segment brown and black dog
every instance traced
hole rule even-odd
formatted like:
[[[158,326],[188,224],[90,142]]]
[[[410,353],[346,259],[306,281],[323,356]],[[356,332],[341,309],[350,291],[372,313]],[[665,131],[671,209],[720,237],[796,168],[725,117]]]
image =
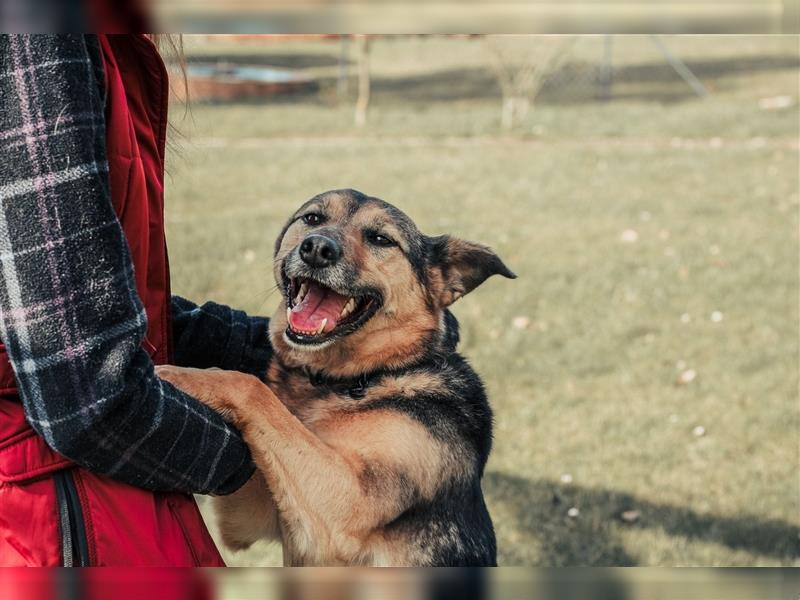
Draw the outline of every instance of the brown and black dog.
[[[492,441],[492,415],[480,378],[457,352],[458,323],[447,307],[494,274],[516,277],[488,247],[445,236],[431,237],[422,234],[406,215],[388,203],[350,189],[326,192],[305,203],[289,220],[275,243],[274,276],[286,295],[269,325],[273,354],[264,380],[230,371],[159,367],[159,375],[214,408],[240,428],[259,471],[240,491],[214,500],[224,542],[234,548],[245,548],[262,537],[282,540],[285,565],[334,565],[485,566],[497,564],[494,529],[481,492],[481,479]]]

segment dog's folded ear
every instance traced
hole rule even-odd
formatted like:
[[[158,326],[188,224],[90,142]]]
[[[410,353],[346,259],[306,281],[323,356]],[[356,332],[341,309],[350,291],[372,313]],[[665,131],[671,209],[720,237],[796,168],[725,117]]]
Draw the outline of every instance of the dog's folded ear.
[[[428,237],[430,289],[442,308],[448,306],[477,287],[492,275],[500,275],[512,279],[517,277],[489,247],[449,236]]]

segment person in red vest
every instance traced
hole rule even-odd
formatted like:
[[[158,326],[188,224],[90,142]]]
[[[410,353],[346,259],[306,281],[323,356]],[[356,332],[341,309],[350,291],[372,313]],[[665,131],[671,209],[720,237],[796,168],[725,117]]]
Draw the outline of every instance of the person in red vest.
[[[227,494],[243,486],[255,469],[239,433],[206,407],[154,375],[154,365],[165,363],[262,373],[270,354],[266,320],[211,303],[199,306],[170,294],[163,214],[163,182],[168,90],[167,72],[154,42],[146,35],[98,35],[0,36],[0,240],[0,565],[223,566],[191,494]]]

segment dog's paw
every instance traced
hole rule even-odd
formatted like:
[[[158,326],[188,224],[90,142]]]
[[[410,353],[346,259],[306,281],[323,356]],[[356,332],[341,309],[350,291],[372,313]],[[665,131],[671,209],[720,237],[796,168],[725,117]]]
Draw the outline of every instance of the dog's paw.
[[[168,365],[159,365],[155,367],[155,374],[161,379],[171,384],[182,391],[202,401],[205,396],[208,395],[209,387],[207,383],[204,379],[202,370],[179,367]]]
[[[231,422],[235,421],[234,406],[236,387],[236,381],[246,375],[217,369],[199,369],[178,367],[170,365],[155,366],[155,373],[161,379],[168,382],[187,394],[193,397],[220,414],[227,420]]]

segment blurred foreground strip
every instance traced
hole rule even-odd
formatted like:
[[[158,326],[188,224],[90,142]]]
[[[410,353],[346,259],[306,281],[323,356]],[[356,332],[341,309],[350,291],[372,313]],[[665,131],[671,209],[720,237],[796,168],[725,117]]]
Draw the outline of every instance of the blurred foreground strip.
[[[356,569],[333,568],[277,569],[242,568],[236,569],[105,568],[101,569],[36,569],[10,568],[0,570],[0,596],[5,600],[95,600],[112,598],[116,600],[235,600],[258,599],[298,600],[467,600],[471,599],[504,600],[552,599],[565,600],[796,600],[800,591],[800,573],[792,569],[760,569],[592,568],[538,569],[514,568],[484,569],[449,568],[437,569]]]
[[[712,0],[703,2],[659,0],[417,0],[89,0],[4,0],[0,4],[0,23],[4,31],[20,33],[69,32],[139,33],[320,34],[366,33],[371,34],[455,34],[526,33],[563,34],[640,33],[739,34],[800,33],[799,0]]]
[[[31,569],[15,567],[0,569],[0,598],[6,600],[213,600],[219,597],[212,570],[180,568],[86,568]]]
[[[542,33],[546,34],[653,33],[794,33],[800,31],[796,0],[713,0],[704,2],[653,0],[611,2],[604,0],[499,0],[429,0],[394,1],[390,0],[283,0],[275,1],[253,0],[161,0],[154,5],[158,25],[165,31],[188,33],[367,33],[374,34],[425,33]]]
[[[531,569],[514,567],[493,569],[444,568],[440,569],[252,569],[215,570],[219,593],[223,600],[245,599],[318,600],[462,600],[475,599],[498,600],[704,600],[796,600],[800,591],[800,573],[791,569],[755,569],[591,568]]]

